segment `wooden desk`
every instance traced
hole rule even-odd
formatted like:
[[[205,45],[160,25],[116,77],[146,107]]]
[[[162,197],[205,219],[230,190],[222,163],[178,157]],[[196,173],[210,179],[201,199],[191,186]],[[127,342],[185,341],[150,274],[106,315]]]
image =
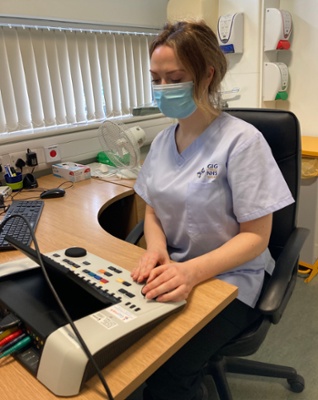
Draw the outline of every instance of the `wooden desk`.
[[[317,157],[318,157],[318,137],[308,136],[303,136],[301,137],[302,147],[302,156]]]
[[[131,188],[92,179],[87,181],[76,183],[72,188],[67,189],[65,197],[45,200],[45,204],[36,233],[41,252],[48,252],[72,246],[84,246],[88,251],[131,270],[144,250],[115,238],[103,230],[99,224],[97,215],[115,201],[134,194]],[[208,322],[237,296],[237,288],[221,281],[213,279],[197,287],[191,295],[185,308],[180,312],[169,317],[152,330],[103,369],[108,384],[113,395],[116,400],[123,400],[143,383],[149,376]],[[58,399],[18,363],[12,357],[0,359],[1,378],[0,383],[0,390],[1,400],[43,400]],[[96,376],[86,383],[81,393],[74,398],[84,400],[101,400],[107,398],[102,385]],[[61,179],[50,176],[39,179],[39,183],[42,188],[49,188],[59,186]],[[17,250],[0,253],[1,262],[24,257]],[[22,197],[32,197],[30,193],[24,193]]]

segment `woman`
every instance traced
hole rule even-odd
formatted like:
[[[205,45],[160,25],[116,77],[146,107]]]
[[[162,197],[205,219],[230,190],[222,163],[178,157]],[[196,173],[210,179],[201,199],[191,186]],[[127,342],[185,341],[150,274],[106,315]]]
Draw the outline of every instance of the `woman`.
[[[271,274],[274,268],[274,262],[267,248],[271,231],[272,213],[292,203],[293,199],[267,144],[261,133],[252,126],[221,111],[217,105],[220,84],[226,72],[226,60],[219,48],[216,36],[204,22],[183,22],[172,24],[168,23],[152,44],[150,50],[150,63],[154,96],[161,111],[168,117],[176,118],[178,122],[162,132],[155,138],[135,185],[135,191],[146,201],[145,230],[147,250],[131,277],[138,282],[146,282],[143,291],[146,298],[164,302],[186,299],[194,287],[205,280],[215,277],[239,286],[238,298],[233,302],[147,380],[145,399],[162,400],[190,400],[207,398],[202,381],[202,370],[208,359],[221,347],[260,316],[254,308],[260,293],[266,271]]]

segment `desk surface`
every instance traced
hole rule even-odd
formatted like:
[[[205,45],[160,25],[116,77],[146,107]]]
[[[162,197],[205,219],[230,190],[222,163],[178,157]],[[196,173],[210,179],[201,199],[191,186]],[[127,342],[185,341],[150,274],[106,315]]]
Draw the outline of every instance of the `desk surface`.
[[[317,157],[318,155],[318,137],[308,136],[302,136],[302,155],[305,156]]]
[[[48,252],[72,246],[84,246],[88,251],[131,270],[144,250],[115,238],[103,230],[98,222],[98,214],[115,201],[125,197],[135,195],[132,188],[98,180],[92,179],[86,181],[75,183],[73,187],[66,190],[66,197],[45,200],[45,204],[37,230],[36,235],[42,253]],[[136,389],[161,365],[207,323],[238,295],[236,288],[215,278],[198,286],[192,293],[185,308],[180,312],[170,316],[124,352],[102,370],[115,400],[123,400]],[[17,362],[12,357],[0,360],[1,375],[0,386],[1,400],[8,400],[22,399],[27,400],[58,399]],[[88,381],[80,394],[74,399],[89,400],[105,399],[106,395],[102,385],[96,376]],[[51,176],[39,178],[40,190],[55,187],[61,184],[61,179]],[[7,261],[24,257],[17,251],[0,252],[1,263]],[[38,196],[39,192],[26,192],[16,197],[30,198]]]

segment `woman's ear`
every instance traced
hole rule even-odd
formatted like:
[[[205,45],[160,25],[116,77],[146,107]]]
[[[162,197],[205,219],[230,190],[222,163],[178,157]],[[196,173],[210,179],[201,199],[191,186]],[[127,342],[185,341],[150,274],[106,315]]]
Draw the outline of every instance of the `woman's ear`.
[[[214,69],[211,65],[208,69],[207,80],[208,86],[209,86],[213,78],[214,74]]]

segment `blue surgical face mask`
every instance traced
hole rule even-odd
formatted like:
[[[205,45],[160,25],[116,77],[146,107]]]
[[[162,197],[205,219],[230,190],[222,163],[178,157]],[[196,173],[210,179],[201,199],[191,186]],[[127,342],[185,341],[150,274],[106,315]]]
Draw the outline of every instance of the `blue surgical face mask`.
[[[154,97],[160,110],[165,116],[173,118],[181,119],[186,118],[192,114],[196,109],[197,107],[194,101],[192,93],[193,93],[193,82],[183,82],[185,83],[169,84],[153,85],[153,89]]]

